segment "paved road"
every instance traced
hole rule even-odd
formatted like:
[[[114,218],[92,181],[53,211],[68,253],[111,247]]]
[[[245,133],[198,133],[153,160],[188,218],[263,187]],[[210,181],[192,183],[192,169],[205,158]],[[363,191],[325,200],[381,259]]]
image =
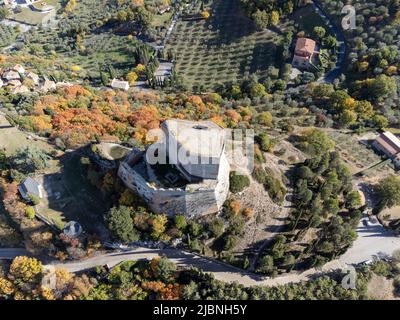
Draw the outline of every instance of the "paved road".
[[[25,249],[19,248],[7,248],[3,249],[0,249],[0,259],[13,259],[18,256],[20,256],[29,255],[27,251]]]
[[[386,230],[381,225],[365,226],[362,221],[357,229],[359,237],[348,251],[338,259],[328,263],[320,269],[311,269],[301,273],[295,273],[284,275],[270,279],[253,274],[223,263],[205,258],[195,254],[175,249],[151,249],[139,247],[133,250],[125,252],[116,252],[93,257],[85,260],[73,262],[59,263],[53,263],[55,267],[65,268],[71,272],[75,272],[87,270],[96,266],[107,264],[112,267],[123,261],[129,260],[150,259],[162,255],[167,257],[179,266],[186,267],[196,267],[206,272],[213,273],[216,279],[226,282],[232,282],[236,281],[245,286],[253,286],[257,285],[266,286],[272,286],[309,280],[311,277],[337,269],[343,269],[349,264],[356,264],[373,258],[378,256],[391,255],[394,250],[400,249],[400,238],[393,236],[391,232]],[[28,253],[22,249],[0,249],[0,259],[12,259],[17,256]]]
[[[162,255],[167,257],[179,266],[187,268],[193,266],[198,268],[205,272],[212,273],[216,279],[226,282],[237,282],[245,286],[272,286],[309,280],[309,278],[318,274],[340,268],[341,269],[345,267],[340,261],[332,261],[321,269],[311,269],[301,273],[295,273],[274,278],[268,278],[253,274],[227,264],[216,261],[210,260],[201,256],[175,249],[156,249],[138,248],[127,252],[118,252],[95,257],[82,261],[59,264],[55,264],[54,267],[64,268],[72,272],[76,272],[86,270],[101,265],[107,265],[112,267],[123,261],[129,260],[150,259]]]
[[[381,224],[378,223],[372,226],[366,226],[363,221],[368,218],[363,218],[360,223],[357,229],[358,237],[349,250],[338,259],[342,262],[349,264],[357,264],[378,257],[382,257],[391,256],[394,251],[400,249],[400,237],[396,237],[393,232],[384,228]]]
[[[346,44],[345,37],[342,31],[330,18],[326,13],[318,1],[314,0],[313,5],[316,11],[320,16],[327,26],[328,25],[335,35],[335,36],[338,41],[339,48],[338,55],[337,63],[335,68],[331,70],[318,80],[319,83],[331,83],[337,78],[341,75],[345,60],[347,47]]]

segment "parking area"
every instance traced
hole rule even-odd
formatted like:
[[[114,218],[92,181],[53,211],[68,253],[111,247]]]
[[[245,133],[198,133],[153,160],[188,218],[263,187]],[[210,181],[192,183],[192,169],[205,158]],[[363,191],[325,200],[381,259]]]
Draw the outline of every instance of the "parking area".
[[[394,233],[387,229],[378,222],[376,218],[371,219],[367,217],[361,219],[357,229],[358,237],[354,242],[351,248],[339,258],[340,261],[347,264],[358,264],[375,259],[383,259],[389,256],[391,256],[394,251],[400,249],[400,237],[397,237]]]

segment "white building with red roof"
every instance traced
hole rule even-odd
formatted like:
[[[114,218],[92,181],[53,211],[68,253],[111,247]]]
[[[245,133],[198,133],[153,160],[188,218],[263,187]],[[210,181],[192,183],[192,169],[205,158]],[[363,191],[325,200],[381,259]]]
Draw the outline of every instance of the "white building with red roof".
[[[316,43],[314,40],[307,38],[299,38],[297,41],[292,64],[294,68],[306,69],[310,68],[314,54],[316,53],[315,48],[316,50]]]
[[[396,167],[400,167],[400,139],[390,132],[386,131],[381,134],[373,143],[373,147],[379,151],[383,153],[390,158],[391,158]]]

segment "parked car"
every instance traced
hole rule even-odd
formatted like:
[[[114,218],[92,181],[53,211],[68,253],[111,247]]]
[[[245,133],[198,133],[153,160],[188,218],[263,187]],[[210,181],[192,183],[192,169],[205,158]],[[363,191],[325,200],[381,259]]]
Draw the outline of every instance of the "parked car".
[[[374,261],[372,260],[367,260],[361,263],[363,265],[367,265],[367,266],[372,264]]]
[[[373,225],[379,224],[379,223],[378,219],[374,216],[370,216],[369,218],[369,222]]]

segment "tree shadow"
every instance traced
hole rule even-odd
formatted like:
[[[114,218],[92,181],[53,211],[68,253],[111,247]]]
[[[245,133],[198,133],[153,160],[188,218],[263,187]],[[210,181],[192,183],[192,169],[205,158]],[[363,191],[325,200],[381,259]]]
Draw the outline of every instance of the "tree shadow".
[[[45,196],[43,202],[38,208],[38,212],[55,223],[56,225],[66,223],[70,221],[76,221],[80,223],[86,233],[95,234],[103,241],[109,240],[109,233],[105,225],[104,217],[108,210],[110,204],[98,189],[91,184],[87,178],[87,166],[81,162],[81,157],[85,155],[84,149],[79,149],[75,151],[66,153],[59,157],[60,170],[53,173],[45,174],[42,178],[42,184],[45,191]]]

